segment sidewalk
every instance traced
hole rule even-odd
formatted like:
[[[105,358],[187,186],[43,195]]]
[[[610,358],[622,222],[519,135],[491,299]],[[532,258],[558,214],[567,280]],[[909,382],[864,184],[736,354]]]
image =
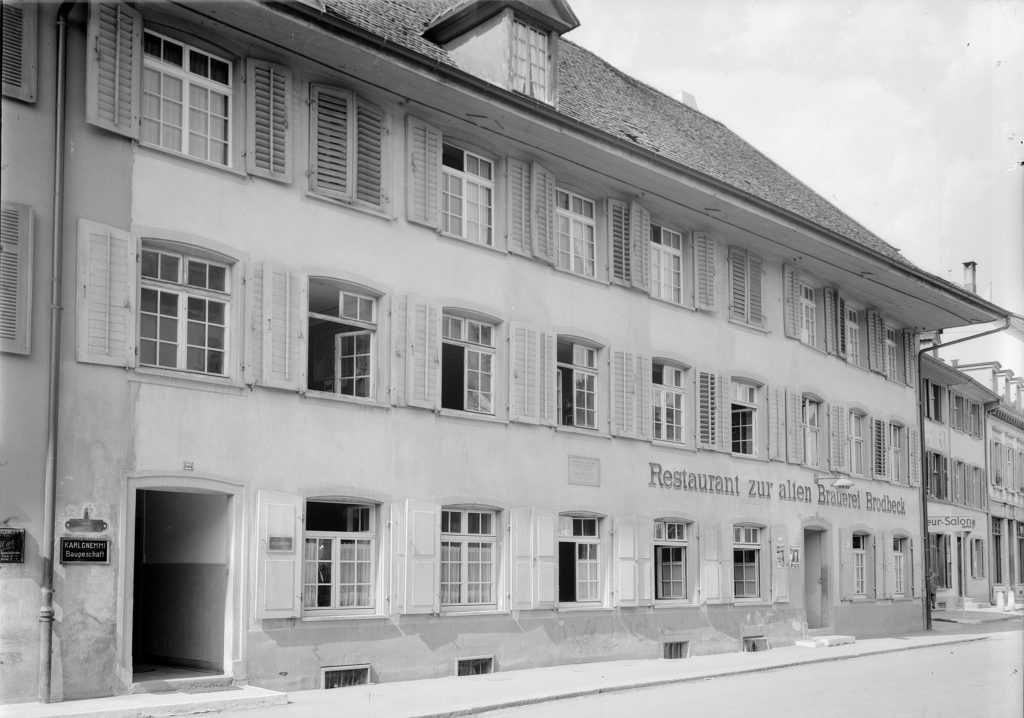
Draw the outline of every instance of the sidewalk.
[[[217,712],[224,718],[303,718],[336,714],[342,704],[346,718],[433,718],[477,715],[485,711],[588,695],[771,670],[810,663],[850,659],[865,656],[983,640],[987,635],[930,632],[895,637],[866,639],[843,645],[820,648],[783,647],[761,652],[719,654],[675,660],[656,659],[601,662],[511,671],[471,677],[454,677],[350,687],[342,689],[298,691],[282,694],[251,687],[236,688],[265,701],[267,693],[276,705],[257,708],[257,703],[230,705],[230,698],[245,696],[228,692],[196,694],[181,693],[139,694],[44,705],[34,703],[0,706],[0,716],[15,718],[56,718],[63,715],[87,718],[133,718]],[[969,617],[983,622],[1019,619],[1021,612],[975,611]],[[933,619],[940,621],[958,617],[960,612],[936,611]]]

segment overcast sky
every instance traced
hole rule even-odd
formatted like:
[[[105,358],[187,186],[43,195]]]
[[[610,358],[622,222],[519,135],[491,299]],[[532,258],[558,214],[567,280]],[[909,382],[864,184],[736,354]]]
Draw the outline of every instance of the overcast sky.
[[[925,270],[962,284],[964,260],[978,262],[978,293],[1016,314],[1024,314],[1024,0],[569,0],[582,25],[566,36],[629,74],[674,97],[689,92],[702,112],[720,121]],[[1019,374],[1024,373],[1024,343],[1003,340],[963,353],[962,361],[996,358]]]

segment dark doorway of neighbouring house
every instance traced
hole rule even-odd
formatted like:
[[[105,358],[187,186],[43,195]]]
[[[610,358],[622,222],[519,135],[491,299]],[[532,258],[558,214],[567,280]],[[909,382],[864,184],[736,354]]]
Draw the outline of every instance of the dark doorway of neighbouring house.
[[[168,676],[170,669],[222,673],[224,658],[224,630],[229,548],[229,497],[225,494],[159,490],[139,490],[136,495],[132,659],[135,682]]]
[[[808,629],[822,628],[830,623],[829,601],[829,574],[824,531],[815,529],[803,529],[804,551],[804,595]]]

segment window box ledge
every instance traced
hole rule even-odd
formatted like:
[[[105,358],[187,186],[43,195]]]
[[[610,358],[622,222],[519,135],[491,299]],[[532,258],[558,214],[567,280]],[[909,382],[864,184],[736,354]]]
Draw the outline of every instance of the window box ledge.
[[[197,166],[210,169],[232,175],[240,179],[248,178],[250,175],[237,167],[223,165],[196,157],[164,147],[135,140],[134,144],[141,150],[154,153],[154,157],[170,158],[175,162],[193,168]]]
[[[504,609],[499,609],[491,608],[476,610],[462,607],[450,610],[442,608],[440,617],[460,617],[483,616],[507,616],[511,614],[511,611]]]
[[[697,449],[690,444],[675,442],[659,439],[650,439],[649,441],[653,446],[670,449],[687,453],[697,453]]]
[[[610,613],[616,611],[613,607],[601,605],[591,606],[571,604],[556,606],[554,610],[560,613],[580,613],[593,612]]]
[[[453,419],[462,420],[478,421],[496,424],[503,424],[508,423],[504,418],[489,414],[485,414],[452,409],[441,408],[437,412],[440,416]]]
[[[763,325],[755,325],[732,318],[728,318],[728,323],[740,329],[748,330],[761,335],[769,336],[772,332]]]

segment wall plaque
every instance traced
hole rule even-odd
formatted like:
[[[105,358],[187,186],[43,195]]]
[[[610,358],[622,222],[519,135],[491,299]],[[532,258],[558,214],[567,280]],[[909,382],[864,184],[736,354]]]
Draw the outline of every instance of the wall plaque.
[[[104,564],[109,563],[109,539],[88,539],[61,537],[60,542],[60,563],[64,564],[71,563],[93,563]]]
[[[577,485],[600,486],[600,462],[598,458],[568,455],[568,483]]]
[[[25,529],[21,528],[0,528],[0,563],[24,563],[24,551]]]

